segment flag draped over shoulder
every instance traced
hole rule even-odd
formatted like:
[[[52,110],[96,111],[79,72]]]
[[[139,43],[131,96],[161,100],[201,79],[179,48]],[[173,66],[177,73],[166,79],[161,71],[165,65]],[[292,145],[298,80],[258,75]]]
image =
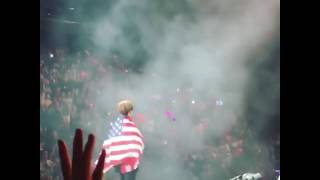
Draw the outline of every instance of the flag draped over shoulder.
[[[108,135],[108,139],[105,140],[103,144],[103,148],[106,152],[106,156],[105,161],[103,172],[105,173],[113,167],[120,165],[121,172],[122,174],[130,172],[138,168],[143,152],[144,146],[143,137],[141,133],[135,124],[130,117],[120,117],[114,122],[110,122],[111,128]]]

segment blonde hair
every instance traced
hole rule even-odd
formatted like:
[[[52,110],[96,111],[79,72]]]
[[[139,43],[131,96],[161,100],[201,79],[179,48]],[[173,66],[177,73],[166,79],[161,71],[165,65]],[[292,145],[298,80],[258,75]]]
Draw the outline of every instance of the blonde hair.
[[[129,112],[133,110],[133,103],[131,101],[127,100],[122,100],[124,101],[120,101],[118,104],[118,107],[117,108],[120,113],[124,115],[128,115]]]

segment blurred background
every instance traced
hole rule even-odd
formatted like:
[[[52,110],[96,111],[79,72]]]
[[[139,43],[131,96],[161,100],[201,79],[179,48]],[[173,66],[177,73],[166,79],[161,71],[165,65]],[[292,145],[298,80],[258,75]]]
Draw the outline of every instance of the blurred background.
[[[62,179],[56,139],[63,138],[71,146],[75,128],[82,128],[87,136],[90,132],[97,136],[94,158],[97,158],[103,142],[107,137],[109,123],[117,117],[116,106],[119,100],[130,99],[134,102],[134,120],[144,136],[146,146],[137,179],[142,180],[178,179],[195,180],[225,180],[246,172],[261,173],[265,179],[276,179],[275,171],[280,169],[280,0],[263,1],[247,0],[166,0],[158,1],[136,0],[68,0],[40,0],[40,179]],[[118,174],[111,171],[104,175],[107,180],[119,180]]]

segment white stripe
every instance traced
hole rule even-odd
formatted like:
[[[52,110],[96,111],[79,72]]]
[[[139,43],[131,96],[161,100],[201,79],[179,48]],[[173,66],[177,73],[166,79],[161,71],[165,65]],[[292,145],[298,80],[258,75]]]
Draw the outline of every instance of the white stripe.
[[[140,152],[141,153],[142,153],[142,149],[143,150],[141,146],[136,144],[127,144],[129,145],[124,145],[112,146],[107,149],[106,148],[107,153],[118,151],[124,150],[135,149],[139,150]]]
[[[134,132],[138,133],[141,137],[143,137],[141,133],[137,128],[133,127],[131,127],[123,126],[122,132]]]
[[[138,165],[139,165],[139,161],[136,161],[135,165],[134,165],[133,169],[137,169]]]
[[[125,167],[125,171],[128,172],[132,171],[132,169],[130,165],[126,165]]]
[[[128,152],[128,153],[117,155],[108,156],[105,161],[105,162],[110,163],[110,161],[114,160],[115,161],[123,159],[129,157],[133,157],[137,158],[141,155],[139,153],[135,152]]]
[[[106,140],[103,142],[103,146],[109,145],[115,142],[124,141],[137,141],[141,143],[142,144],[144,144],[141,138],[137,136],[115,136],[117,137],[113,137],[110,139]]]
[[[123,130],[125,128],[130,128],[134,129],[134,128],[138,131],[137,134],[138,132],[140,136],[143,137],[142,133],[141,133],[137,127],[129,127],[123,126]],[[132,125],[136,126],[135,123],[127,119],[125,119],[124,118],[123,123],[133,124]]]
[[[110,170],[113,166],[114,165],[110,165],[106,167],[104,167],[103,172],[104,173],[105,173]]]
[[[123,119],[123,123],[128,123],[134,125],[135,125],[135,123],[127,119]]]

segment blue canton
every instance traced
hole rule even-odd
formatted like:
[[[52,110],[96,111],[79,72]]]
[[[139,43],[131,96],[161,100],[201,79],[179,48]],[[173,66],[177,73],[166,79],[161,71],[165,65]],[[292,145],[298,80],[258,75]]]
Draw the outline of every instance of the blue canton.
[[[108,137],[110,138],[118,136],[120,136],[122,131],[122,127],[123,117],[118,117],[117,120],[110,123],[111,127],[111,129],[109,131]]]

